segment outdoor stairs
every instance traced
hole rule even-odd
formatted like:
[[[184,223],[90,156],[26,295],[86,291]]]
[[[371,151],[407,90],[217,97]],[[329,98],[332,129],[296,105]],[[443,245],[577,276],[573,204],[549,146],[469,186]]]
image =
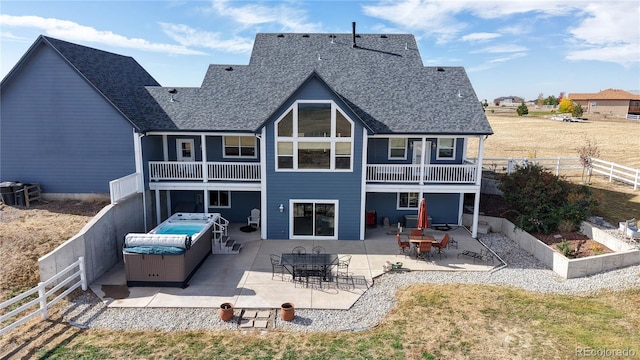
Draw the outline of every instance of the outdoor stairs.
[[[213,254],[239,254],[242,248],[242,244],[238,243],[227,235],[223,235],[219,240],[214,240]]]
[[[236,241],[228,238],[230,237],[226,236],[226,240],[224,243],[224,253],[229,254],[239,254],[240,250],[241,250],[242,246],[241,244],[234,242]]]

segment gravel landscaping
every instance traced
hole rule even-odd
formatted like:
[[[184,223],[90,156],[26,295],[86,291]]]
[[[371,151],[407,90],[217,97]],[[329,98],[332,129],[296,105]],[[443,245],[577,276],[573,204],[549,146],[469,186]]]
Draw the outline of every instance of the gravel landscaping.
[[[375,279],[374,284],[349,310],[324,310],[296,309],[296,318],[288,323],[275,318],[275,328],[282,331],[321,332],[326,331],[356,331],[375,326],[393,308],[396,291],[400,288],[419,283],[444,284],[449,283],[490,284],[516,287],[535,292],[583,295],[600,290],[611,291],[640,287],[640,266],[634,266],[586,277],[565,280],[541,264],[532,256],[520,248],[506,236],[494,232],[478,237],[506,262],[507,266],[491,272],[455,272],[433,271],[394,272],[385,274]],[[190,330],[234,330],[238,328],[235,322],[222,322],[217,315],[217,309],[176,308],[107,308],[94,294],[89,291],[72,300],[64,315],[65,320],[77,326],[99,329],[120,330],[165,330],[169,331]]]

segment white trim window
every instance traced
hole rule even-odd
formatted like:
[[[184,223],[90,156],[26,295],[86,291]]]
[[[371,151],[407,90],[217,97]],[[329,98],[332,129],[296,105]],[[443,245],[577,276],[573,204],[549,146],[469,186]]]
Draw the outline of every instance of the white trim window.
[[[255,136],[223,136],[223,158],[251,158],[255,159],[257,154],[256,149],[256,140]]]
[[[407,160],[407,138],[389,138],[388,155],[388,160]]]
[[[220,208],[231,208],[231,200],[230,191],[220,190],[209,190],[209,207]]]
[[[419,201],[419,192],[401,192],[397,194],[397,210],[418,209]]]
[[[299,171],[353,171],[353,142],[354,123],[331,101],[308,101],[296,101],[292,107],[275,123],[275,133],[276,169],[282,171],[294,170]]]
[[[436,160],[451,160],[455,159],[456,153],[455,155],[456,149],[456,138],[437,138],[437,155]]]

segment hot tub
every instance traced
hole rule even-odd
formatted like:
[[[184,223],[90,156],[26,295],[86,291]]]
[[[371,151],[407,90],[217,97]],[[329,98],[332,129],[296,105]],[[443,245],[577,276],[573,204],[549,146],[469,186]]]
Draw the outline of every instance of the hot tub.
[[[188,213],[176,213],[155,228],[145,234],[131,233],[126,235],[123,250],[123,254],[127,284],[129,286],[167,286],[186,287],[190,279],[211,252],[213,229],[215,224],[220,225],[220,214]]]

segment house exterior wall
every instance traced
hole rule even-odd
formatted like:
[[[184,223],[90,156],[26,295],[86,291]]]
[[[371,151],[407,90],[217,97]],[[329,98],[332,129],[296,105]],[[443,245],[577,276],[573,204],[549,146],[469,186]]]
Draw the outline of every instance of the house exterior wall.
[[[133,128],[129,122],[55,52],[50,47],[43,44],[38,47],[12,80],[6,82],[1,91],[0,122],[0,181],[19,181],[29,183],[40,183],[43,192],[72,194],[87,193],[109,193],[109,181],[135,172]]]
[[[614,115],[620,117],[626,117],[628,113],[629,107],[629,100],[580,100],[575,102],[581,105],[583,109],[586,113],[596,113],[608,115]]]
[[[367,193],[366,202],[366,207],[367,211],[375,211],[377,216],[377,223],[381,225],[383,218],[388,217],[391,225],[397,224],[399,222],[404,225],[405,220],[404,215],[417,215],[418,209],[405,210],[403,209],[397,209],[397,193]],[[426,193],[424,195],[427,205],[427,211],[432,220],[432,224],[458,224],[458,218],[460,211],[459,207],[461,194],[432,194]]]
[[[337,171],[275,171],[275,159],[274,121],[297,100],[333,100],[352,120],[356,118],[341,102],[317,80],[309,83],[290,99],[272,119],[266,128],[266,178],[266,203],[262,207],[267,209],[267,239],[289,239],[291,235],[289,231],[290,209],[289,203],[290,199],[301,200],[338,200],[338,230],[337,237],[341,240],[353,240],[360,239],[360,231],[363,219],[361,215],[363,176],[362,172],[363,150],[363,127],[358,121],[354,121],[352,171],[347,172]],[[278,209],[281,203],[286,209],[280,213]]]
[[[410,144],[414,141],[421,141],[421,139],[410,137],[407,142],[407,155],[406,159],[389,159],[389,138],[376,137],[376,138],[368,138],[368,145],[367,164],[411,164],[414,151]],[[464,148],[465,138],[456,138],[456,144],[455,159],[449,160],[437,160],[437,148],[433,148],[430,153],[430,159],[429,163],[434,164],[462,164],[464,156],[463,152]],[[427,138],[433,145],[437,146],[437,138]]]

